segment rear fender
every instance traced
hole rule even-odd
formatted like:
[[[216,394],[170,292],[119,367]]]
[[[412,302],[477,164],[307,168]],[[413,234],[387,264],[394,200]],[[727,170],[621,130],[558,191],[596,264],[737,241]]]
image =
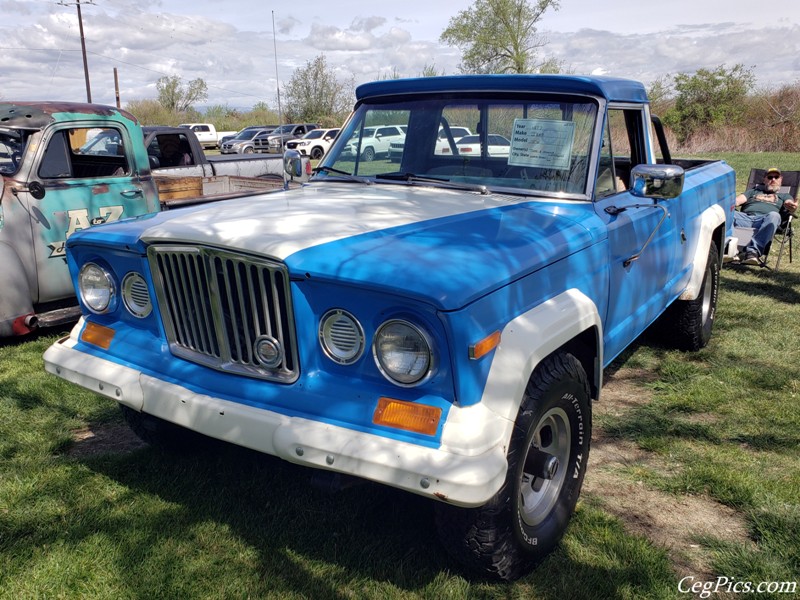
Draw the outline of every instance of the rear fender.
[[[688,285],[678,299],[683,300],[695,300],[698,296],[703,282],[708,256],[708,252],[714,231],[726,223],[726,217],[724,209],[718,205],[714,205],[703,212],[700,218],[701,222],[698,242],[692,263],[693,266]],[[719,251],[724,253],[724,248],[720,247]],[[720,255],[720,265],[722,262],[722,255]]]

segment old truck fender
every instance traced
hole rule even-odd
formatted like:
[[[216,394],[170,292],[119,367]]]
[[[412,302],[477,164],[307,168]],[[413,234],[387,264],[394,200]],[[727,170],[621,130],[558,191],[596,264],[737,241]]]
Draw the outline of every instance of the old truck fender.
[[[725,225],[726,217],[724,209],[718,205],[713,205],[702,213],[700,220],[700,226],[699,237],[693,261],[693,266],[689,282],[679,298],[681,300],[693,300],[698,297],[702,284],[708,257],[708,250],[712,240],[713,232],[721,225]],[[719,248],[720,252],[725,249]]]
[[[602,323],[598,309],[594,302],[582,292],[576,289],[570,289],[518,316],[508,323],[501,333],[501,342],[494,356],[482,397],[481,404],[509,421],[509,430],[515,419],[530,377],[537,365],[545,358],[590,328],[595,330],[597,368],[593,369],[595,389],[599,390],[602,383]]]
[[[9,244],[0,242],[0,262],[3,266],[3,281],[0,287],[0,337],[6,337],[28,333],[31,329],[25,325],[25,318],[33,313],[32,295],[24,266],[16,251]]]

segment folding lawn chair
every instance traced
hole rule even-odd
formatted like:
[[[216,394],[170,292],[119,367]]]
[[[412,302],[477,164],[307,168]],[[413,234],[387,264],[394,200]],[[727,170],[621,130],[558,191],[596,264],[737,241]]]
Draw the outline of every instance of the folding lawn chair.
[[[792,246],[793,240],[792,215],[782,222],[773,239],[766,247],[759,266],[768,268],[767,261],[773,242],[780,242],[777,259],[774,270],[778,270],[785,247],[788,245],[789,262],[793,262],[793,251]],[[800,180],[800,171],[781,171],[782,177],[782,185],[780,192],[789,194],[796,199]],[[737,240],[738,251],[742,253],[756,231],[752,228],[742,227],[734,227],[734,236]],[[762,183],[767,169],[755,169],[751,169],[746,189],[750,189]]]

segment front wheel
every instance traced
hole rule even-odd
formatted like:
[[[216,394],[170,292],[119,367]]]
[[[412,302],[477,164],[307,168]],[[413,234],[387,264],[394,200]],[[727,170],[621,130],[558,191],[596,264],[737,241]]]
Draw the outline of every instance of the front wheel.
[[[208,438],[200,434],[154,416],[134,410],[124,405],[119,404],[124,420],[139,439],[152,446],[175,452],[195,450],[208,442]]]
[[[319,147],[315,147],[311,149],[310,155],[313,160],[320,160],[324,154],[324,152],[322,148]]]
[[[437,528],[441,541],[454,558],[471,569],[502,580],[514,580],[527,573],[555,548],[565,531],[578,499],[588,461],[591,432],[590,392],[587,377],[581,363],[571,354],[559,353],[546,358],[531,377],[514,425],[508,452],[508,470],[504,484],[494,497],[482,507],[467,509],[437,503]]]
[[[375,156],[375,151],[372,147],[368,147],[363,151],[362,156],[364,162],[370,162],[374,160]]]

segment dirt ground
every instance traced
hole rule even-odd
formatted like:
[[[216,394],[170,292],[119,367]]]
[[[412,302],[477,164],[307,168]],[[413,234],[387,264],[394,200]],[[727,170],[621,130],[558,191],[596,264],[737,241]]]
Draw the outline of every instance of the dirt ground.
[[[647,538],[653,543],[665,548],[679,577],[691,575],[698,580],[710,580],[713,576],[708,565],[708,554],[699,541],[704,535],[745,544],[749,543],[745,521],[737,512],[706,497],[667,494],[647,487],[642,481],[632,480],[628,474],[638,466],[656,470],[669,470],[670,466],[658,457],[640,449],[630,442],[609,437],[595,423],[589,465],[582,493],[582,501],[589,502],[620,519],[629,533]],[[644,384],[652,376],[645,371],[623,369],[607,375],[601,401],[593,406],[594,415],[619,415],[637,405],[647,403],[651,397]],[[80,457],[109,453],[127,453],[146,446],[127,426],[114,424],[76,431],[70,455]]]
[[[649,488],[641,481],[635,481],[627,474],[639,467],[668,473],[670,466],[663,459],[640,449],[631,442],[608,437],[595,421],[588,469],[581,496],[620,519],[629,533],[645,537],[655,544],[665,548],[679,577],[691,575],[698,580],[710,580],[714,575],[709,568],[707,552],[699,542],[700,538],[707,536],[744,544],[750,543],[745,522],[742,516],[734,510],[707,497],[669,494]],[[607,374],[600,402],[593,404],[594,417],[602,415],[619,415],[637,405],[646,404],[650,399],[650,393],[643,384],[652,379],[651,373],[634,369],[621,369],[611,375]]]

